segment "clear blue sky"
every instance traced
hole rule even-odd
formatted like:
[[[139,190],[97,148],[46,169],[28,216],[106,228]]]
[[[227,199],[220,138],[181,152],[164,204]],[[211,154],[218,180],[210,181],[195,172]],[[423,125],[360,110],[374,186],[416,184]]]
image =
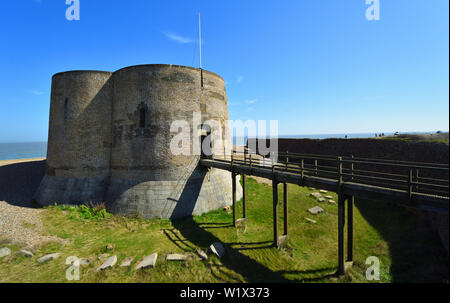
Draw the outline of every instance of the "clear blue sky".
[[[197,12],[202,12],[203,50],[203,67],[219,74],[226,80],[230,109],[230,119],[268,119],[279,120],[279,134],[303,134],[449,130],[449,0],[381,0],[380,21],[369,21],[365,19],[366,0],[312,0],[274,1],[250,0],[228,1],[81,0],[81,21],[66,21],[66,0],[3,0],[0,11],[0,33],[1,37],[0,58],[0,142],[41,141],[47,140],[51,77],[55,73],[66,70],[81,69],[115,70],[130,65],[150,63],[162,63],[198,66],[197,37]]]

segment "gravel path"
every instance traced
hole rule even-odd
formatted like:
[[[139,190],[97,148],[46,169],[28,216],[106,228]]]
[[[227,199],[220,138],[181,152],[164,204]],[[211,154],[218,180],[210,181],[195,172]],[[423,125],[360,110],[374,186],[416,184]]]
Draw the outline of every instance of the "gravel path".
[[[23,249],[34,250],[41,245],[46,243],[55,241],[62,242],[63,240],[56,237],[44,236],[40,234],[43,228],[42,222],[40,218],[40,213],[44,210],[34,208],[30,202],[44,174],[45,168],[45,161],[42,159],[24,159],[16,160],[0,161],[0,245],[10,243],[20,245]]]
[[[41,245],[54,241],[62,243],[62,239],[52,236],[43,236],[39,234],[43,229],[43,225],[40,216],[41,209],[37,209],[15,206],[2,201],[0,204],[0,243],[10,243],[19,245],[23,248],[31,250],[36,250]]]

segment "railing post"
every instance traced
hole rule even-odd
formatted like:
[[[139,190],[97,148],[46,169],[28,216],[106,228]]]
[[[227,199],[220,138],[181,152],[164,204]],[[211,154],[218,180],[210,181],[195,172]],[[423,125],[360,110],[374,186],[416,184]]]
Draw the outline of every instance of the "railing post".
[[[415,188],[415,192],[419,192],[419,184],[418,186],[419,182],[419,170],[420,169],[416,168],[416,176],[415,181],[416,183]]]
[[[318,160],[314,160],[315,166],[314,171],[315,169],[315,176],[318,176]]]
[[[233,216],[233,226],[236,227],[236,173],[234,172],[232,172],[232,198]]]
[[[343,275],[345,270],[344,243],[344,238],[345,216],[345,200],[346,198],[343,192],[342,187],[342,157],[338,157],[338,186],[337,190],[338,194],[338,275]]]
[[[285,166],[286,172],[288,169],[288,161],[289,163],[288,151],[286,151],[286,161]]]
[[[303,186],[304,182],[304,160],[302,157],[301,162],[301,168],[300,166],[301,172],[301,182]]]
[[[246,178],[245,174],[242,174],[243,193],[243,218],[246,218]]]
[[[288,187],[287,183],[283,183],[283,195],[284,217],[284,235],[287,236],[288,234]]]
[[[340,275],[344,274],[345,269],[344,250],[344,237],[345,215],[345,197],[343,193],[339,193],[338,196],[338,270],[337,274]]]
[[[412,185],[413,181],[413,173],[412,168],[409,169],[408,184],[408,191],[410,202],[411,202],[412,195],[413,191]]]
[[[343,182],[343,178],[342,171],[343,167],[342,166],[342,157],[338,157],[338,175],[339,189],[337,190],[341,191],[341,186]]]
[[[271,152],[272,167],[272,169],[273,178],[275,178],[274,174],[275,172],[274,158],[274,154],[275,153]]]
[[[352,155],[351,158],[352,158],[351,167],[351,181],[354,181],[354,161],[353,163],[354,159],[354,155]]]
[[[353,217],[354,217],[353,213],[354,203],[354,196],[349,196],[347,202],[347,215],[348,219],[347,226],[347,261],[349,262],[353,262],[353,242],[354,234],[353,236],[354,224]]]
[[[278,225],[277,227],[278,211],[277,209],[278,205],[278,181],[277,183],[275,176],[272,181],[273,193],[273,238],[273,245],[274,247],[278,247]]]

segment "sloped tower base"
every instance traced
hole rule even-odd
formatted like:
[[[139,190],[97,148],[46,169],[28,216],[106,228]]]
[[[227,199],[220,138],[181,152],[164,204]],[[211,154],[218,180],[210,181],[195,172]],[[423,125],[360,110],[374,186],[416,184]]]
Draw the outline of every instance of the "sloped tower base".
[[[176,181],[151,181],[110,178],[81,178],[57,177],[45,175],[34,198],[40,205],[47,206],[58,204],[65,204],[78,205],[91,203],[96,204],[105,202],[108,210],[114,214],[131,215],[137,214],[146,219],[158,218],[175,219],[193,215],[198,215],[232,205],[232,189],[231,173],[214,169],[208,171],[206,168],[197,167],[192,173],[188,179]],[[242,188],[237,177],[236,197],[239,201],[242,197]]]

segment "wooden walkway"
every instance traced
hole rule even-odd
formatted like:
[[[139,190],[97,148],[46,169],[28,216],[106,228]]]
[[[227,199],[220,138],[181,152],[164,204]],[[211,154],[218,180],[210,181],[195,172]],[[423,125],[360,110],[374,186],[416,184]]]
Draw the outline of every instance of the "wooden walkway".
[[[234,152],[230,155],[213,156],[199,160],[202,166],[226,170],[232,172],[233,222],[236,226],[236,177],[239,173],[243,179],[243,217],[246,218],[246,199],[245,176],[257,176],[272,180],[273,194],[273,245],[278,247],[282,241],[286,240],[288,233],[288,206],[287,187],[288,183],[336,192],[338,197],[338,274],[343,274],[345,269],[344,242],[344,230],[346,215],[345,206],[347,202],[347,261],[350,265],[353,261],[353,210],[355,197],[377,200],[391,201],[421,208],[425,210],[448,214],[449,206],[449,169],[448,165],[347,157],[340,157],[286,153],[272,154],[270,158],[264,158],[256,155],[246,149],[242,152]],[[283,235],[279,238],[277,225],[278,217],[278,183],[283,183],[283,199],[284,223]]]

